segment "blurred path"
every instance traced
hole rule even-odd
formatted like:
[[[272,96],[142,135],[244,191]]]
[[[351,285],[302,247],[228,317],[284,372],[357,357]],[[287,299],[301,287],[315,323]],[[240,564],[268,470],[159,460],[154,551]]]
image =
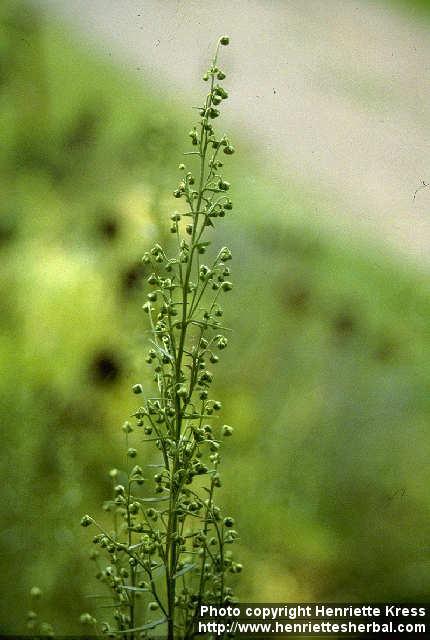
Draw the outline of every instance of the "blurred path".
[[[159,83],[168,82],[172,89],[200,96],[201,88],[197,78],[217,36],[225,32],[231,34],[232,42],[228,55],[229,81],[233,96],[230,121],[261,143],[262,150],[287,169],[288,174],[315,193],[315,211],[330,206],[336,225],[355,234],[361,232],[379,240],[419,264],[430,263],[430,188],[424,188],[412,196],[422,180],[430,184],[430,26],[382,4],[365,0],[216,0],[37,0],[37,4],[55,11],[77,25],[102,44],[102,49],[135,67],[141,67]]]

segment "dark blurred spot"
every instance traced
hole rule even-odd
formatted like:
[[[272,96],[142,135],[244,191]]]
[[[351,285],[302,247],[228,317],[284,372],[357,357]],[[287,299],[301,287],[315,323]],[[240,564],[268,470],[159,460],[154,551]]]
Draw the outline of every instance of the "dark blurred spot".
[[[132,135],[123,146],[121,152],[121,160],[125,166],[130,167],[140,166],[144,163],[148,166],[164,166],[171,153],[171,141],[174,137],[174,123],[160,117],[154,116],[154,121],[146,121],[137,126]],[[170,129],[172,132],[172,136],[166,136],[165,132]]]
[[[90,376],[92,381],[97,384],[104,385],[110,384],[116,381],[121,376],[121,365],[117,356],[112,351],[101,351],[96,353],[90,364]]]
[[[307,230],[299,228],[292,227],[286,230],[275,227],[272,229],[265,229],[263,234],[259,234],[258,243],[262,245],[270,252],[277,251],[300,258],[307,257],[314,257],[322,253],[322,246],[318,238],[311,236]]]
[[[118,237],[120,225],[114,211],[106,211],[101,217],[98,223],[97,228],[98,235],[103,239],[107,241],[112,241]]]
[[[41,12],[35,8],[22,3],[13,3],[6,3],[5,12],[6,15],[2,15],[5,25],[12,33],[18,37],[30,37],[34,34],[39,32],[41,25]]]
[[[10,217],[2,217],[0,213],[0,248],[5,246],[14,240],[17,234],[17,226],[15,220]]]
[[[297,312],[302,312],[306,311],[308,304],[310,300],[310,293],[309,289],[305,286],[295,285],[287,292],[286,297],[286,303],[287,307]]]
[[[356,321],[353,315],[348,312],[342,311],[337,314],[334,318],[332,324],[333,331],[340,337],[348,337],[352,335],[355,331],[357,326]]]
[[[1,58],[0,56],[0,88],[2,88],[6,85],[7,85],[11,78],[11,74],[9,69],[10,65],[8,64],[9,60],[6,60],[6,56],[2,56]]]
[[[375,359],[381,362],[387,362],[392,360],[396,354],[396,345],[392,341],[388,340],[381,340],[380,344],[379,344],[374,353]]]
[[[64,143],[65,148],[70,151],[79,151],[95,143],[100,115],[96,109],[84,108],[79,114],[66,135]]]
[[[14,162],[17,169],[31,170],[35,172],[43,172],[49,176],[55,182],[62,182],[67,174],[67,167],[63,166],[61,158],[57,155],[55,145],[52,144],[52,140],[46,140],[42,141],[36,132],[26,131],[16,143]]]
[[[144,265],[141,263],[135,263],[127,268],[121,275],[121,288],[123,293],[126,294],[136,291],[142,287],[143,283],[143,279],[146,273]]]

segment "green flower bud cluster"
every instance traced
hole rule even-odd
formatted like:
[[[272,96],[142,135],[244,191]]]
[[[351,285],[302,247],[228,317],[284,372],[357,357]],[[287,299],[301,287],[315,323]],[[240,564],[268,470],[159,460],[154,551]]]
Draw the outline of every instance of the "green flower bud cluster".
[[[54,629],[50,624],[41,620],[38,613],[32,609],[27,612],[26,627],[31,633],[31,637],[39,636],[54,637]],[[42,591],[39,587],[33,586],[30,591],[30,597],[34,606],[36,607],[36,603],[42,598]]]
[[[217,135],[216,126],[229,93],[222,83],[227,76],[218,66],[219,49],[229,44],[229,36],[221,36],[212,64],[203,78],[208,84],[206,98],[198,110],[198,122],[189,130],[190,148],[186,162],[179,163],[180,178],[172,196],[180,202],[179,210],[170,214],[171,243],[163,247],[157,242],[141,259],[146,266],[148,291],[142,306],[150,333],[150,343],[144,357],[152,373],[154,382],[136,383],[130,388],[141,404],[121,427],[126,449],[122,467],[108,472],[112,482],[112,496],[104,504],[104,510],[113,520],[113,527],[105,527],[86,514],[81,521],[83,527],[94,526],[98,530],[92,541],[99,548],[90,555],[98,568],[97,578],[112,592],[112,615],[101,627],[110,634],[129,636],[133,629],[156,629],[159,620],[166,621],[168,640],[178,637],[192,638],[197,604],[202,601],[217,604],[235,601],[231,580],[243,570],[228,547],[239,539],[232,516],[224,517],[217,503],[217,492],[222,485],[220,473],[223,440],[233,434],[233,427],[216,421],[222,409],[222,403],[210,395],[215,376],[212,365],[218,365],[228,342],[223,321],[222,297],[233,290],[229,262],[233,255],[227,246],[212,253],[211,230],[233,209],[230,183],[224,175],[224,161],[236,151],[227,135]],[[82,624],[95,624],[91,614],[82,614]]]

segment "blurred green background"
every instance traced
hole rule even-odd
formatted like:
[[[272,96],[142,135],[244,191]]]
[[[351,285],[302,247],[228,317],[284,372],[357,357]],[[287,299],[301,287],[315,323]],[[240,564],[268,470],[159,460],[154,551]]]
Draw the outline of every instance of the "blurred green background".
[[[143,362],[146,325],[141,309],[145,273],[139,259],[152,240],[163,238],[174,202],[171,195],[193,113],[116,68],[27,5],[11,0],[0,7],[0,66],[1,174],[0,228],[1,280],[0,392],[3,433],[0,549],[1,569],[0,632],[23,632],[31,585],[38,584],[45,593],[43,614],[61,634],[79,632],[79,614],[93,607],[87,596],[96,589],[88,557],[91,537],[78,526],[82,513],[98,513],[102,502],[110,493],[109,469],[122,463],[121,423],[134,408],[130,385],[148,374]],[[429,564],[430,342],[429,337],[430,287],[427,275],[348,238],[348,243],[315,223],[310,196],[268,167],[258,169],[253,146],[233,133],[240,150],[229,168],[236,206],[213,240],[233,248],[235,293],[226,315],[234,331],[217,380],[225,421],[237,428],[224,453],[223,505],[235,516],[241,535],[240,555],[245,565],[239,596],[248,601],[351,600],[429,600]]]

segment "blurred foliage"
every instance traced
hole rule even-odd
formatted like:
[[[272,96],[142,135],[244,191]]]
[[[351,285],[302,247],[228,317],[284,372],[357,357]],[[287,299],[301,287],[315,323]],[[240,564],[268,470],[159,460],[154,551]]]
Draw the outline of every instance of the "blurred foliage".
[[[399,8],[410,16],[417,18],[423,17],[428,18],[430,15],[430,4],[428,0],[394,0],[395,4],[399,6]]]
[[[129,387],[147,376],[144,362],[145,325],[141,310],[145,274],[139,259],[153,238],[162,238],[174,203],[171,196],[190,118],[183,108],[111,65],[109,60],[79,46],[63,29],[45,23],[33,9],[12,0],[0,7],[0,116],[2,129],[0,228],[1,277],[0,356],[3,366],[0,387],[3,434],[0,550],[1,562],[1,632],[23,631],[30,587],[37,583],[46,593],[45,616],[61,634],[79,632],[79,614],[93,606],[87,595],[98,593],[88,555],[91,544],[78,522],[84,512],[99,513],[99,504],[110,495],[109,467],[120,466],[124,456],[119,426],[135,407]],[[313,218],[307,197],[291,184],[276,182],[252,165],[245,145],[235,164],[235,211],[225,226],[228,236],[214,239],[234,249],[235,298],[225,315],[235,329],[216,384],[225,407],[223,419],[236,427],[235,436],[225,449],[223,500],[238,521],[245,565],[240,597],[253,601],[429,599],[429,479],[430,289],[427,279],[350,240],[323,233]]]

